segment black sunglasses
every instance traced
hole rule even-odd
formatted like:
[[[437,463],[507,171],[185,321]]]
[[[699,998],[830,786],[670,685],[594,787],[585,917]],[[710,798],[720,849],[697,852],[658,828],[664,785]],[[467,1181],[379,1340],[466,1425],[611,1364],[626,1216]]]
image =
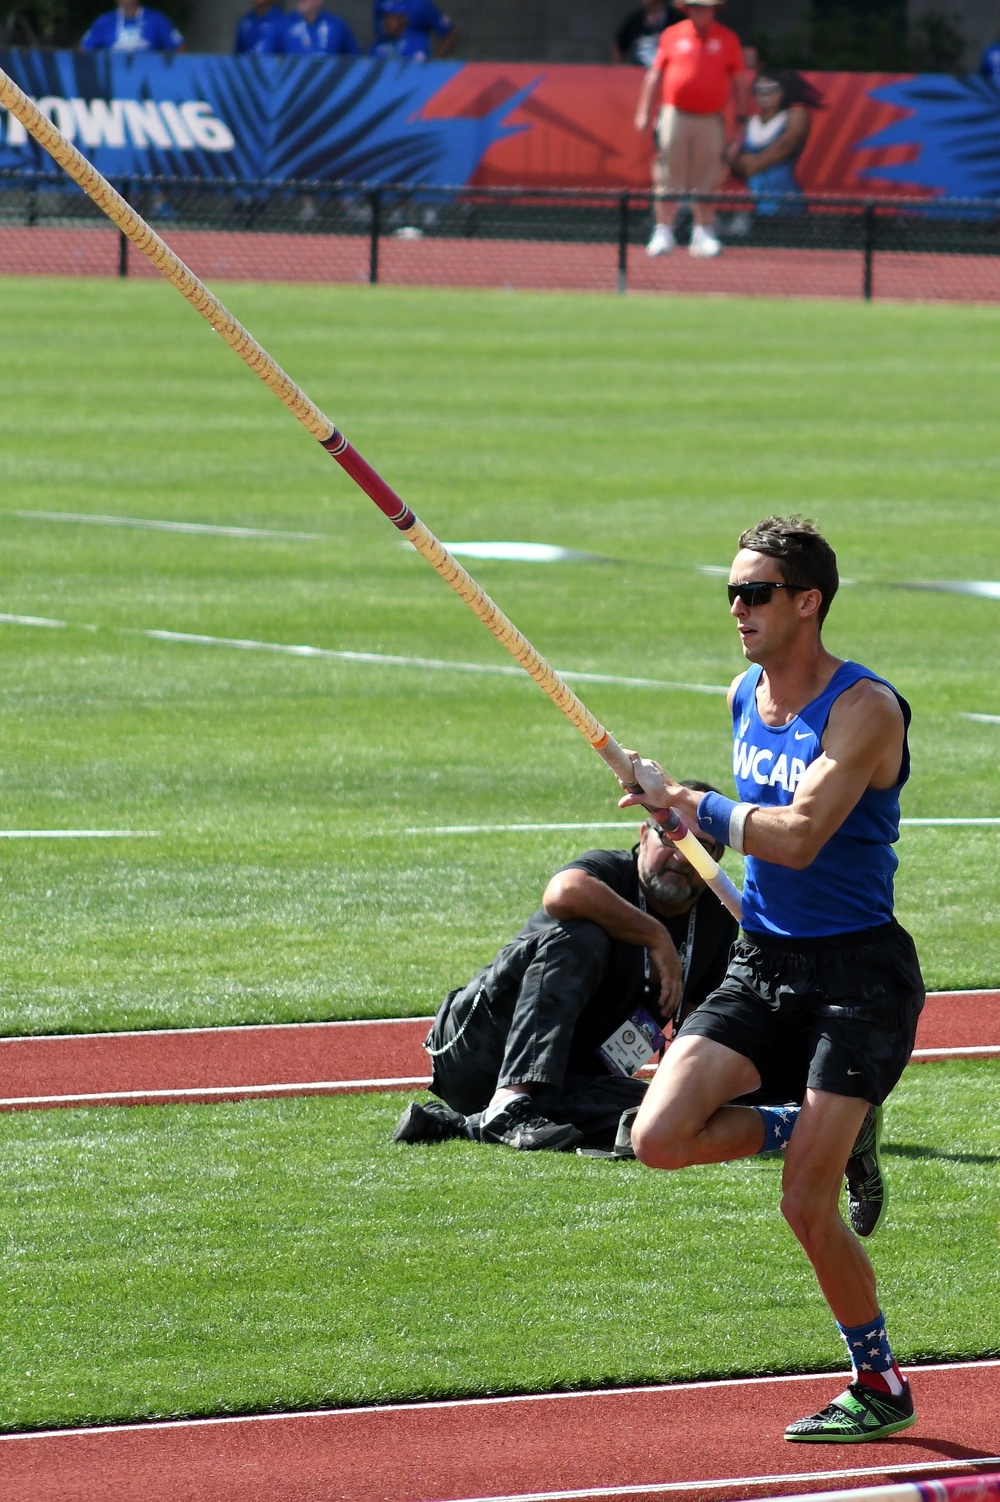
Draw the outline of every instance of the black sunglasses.
[[[802,587],[784,583],[754,581],[726,585],[730,606],[739,598],[745,605],[751,608],[769,603],[774,589],[784,589],[794,592],[800,591]]]

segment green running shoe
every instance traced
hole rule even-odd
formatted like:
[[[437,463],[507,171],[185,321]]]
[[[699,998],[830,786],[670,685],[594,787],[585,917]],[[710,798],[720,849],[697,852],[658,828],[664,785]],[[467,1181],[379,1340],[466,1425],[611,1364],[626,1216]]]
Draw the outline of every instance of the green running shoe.
[[[846,1391],[820,1411],[788,1426],[784,1436],[787,1441],[825,1443],[857,1443],[883,1438],[914,1425],[916,1420],[910,1387],[907,1382],[901,1394],[894,1396],[879,1392],[853,1381]]]
[[[865,1239],[874,1235],[888,1204],[888,1184],[883,1172],[880,1156],[883,1116],[882,1107],[869,1106],[845,1169],[848,1193],[848,1211],[850,1224],[856,1235]]]

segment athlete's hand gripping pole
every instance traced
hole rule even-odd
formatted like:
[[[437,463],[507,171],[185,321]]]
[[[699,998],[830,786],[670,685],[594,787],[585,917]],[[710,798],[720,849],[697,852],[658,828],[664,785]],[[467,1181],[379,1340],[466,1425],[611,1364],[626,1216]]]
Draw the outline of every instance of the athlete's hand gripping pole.
[[[0,69],[0,104],[11,113],[147,258],[167,278],[320,443],[461,598],[593,746],[624,784],[634,785],[634,768],[630,757],[467,572],[267,352],[97,170],[38,109],[30,98]],[[739,919],[740,901],[738,890],[695,838],[679,823],[677,835],[664,818],[662,822],[692,865]]]

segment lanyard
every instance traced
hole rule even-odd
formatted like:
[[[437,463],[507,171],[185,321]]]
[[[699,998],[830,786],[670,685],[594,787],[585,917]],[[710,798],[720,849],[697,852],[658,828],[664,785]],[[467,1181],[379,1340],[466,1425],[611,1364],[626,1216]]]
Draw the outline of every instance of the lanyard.
[[[682,972],[682,993],[686,986],[691,964],[693,952],[697,909],[698,904],[696,899],[689,914],[686,937],[679,950]],[[651,977],[651,968],[648,950],[644,946],[643,953],[644,978],[648,990]],[[641,884],[638,891],[640,909],[645,915],[648,910]]]

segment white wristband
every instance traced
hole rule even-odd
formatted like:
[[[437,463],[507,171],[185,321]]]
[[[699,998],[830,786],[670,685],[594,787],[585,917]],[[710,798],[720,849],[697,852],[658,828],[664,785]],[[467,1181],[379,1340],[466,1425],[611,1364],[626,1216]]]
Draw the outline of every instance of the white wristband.
[[[729,822],[729,836],[728,843],[733,850],[740,854],[744,854],[744,833],[747,820],[757,806],[749,803],[739,803],[732,811]]]

